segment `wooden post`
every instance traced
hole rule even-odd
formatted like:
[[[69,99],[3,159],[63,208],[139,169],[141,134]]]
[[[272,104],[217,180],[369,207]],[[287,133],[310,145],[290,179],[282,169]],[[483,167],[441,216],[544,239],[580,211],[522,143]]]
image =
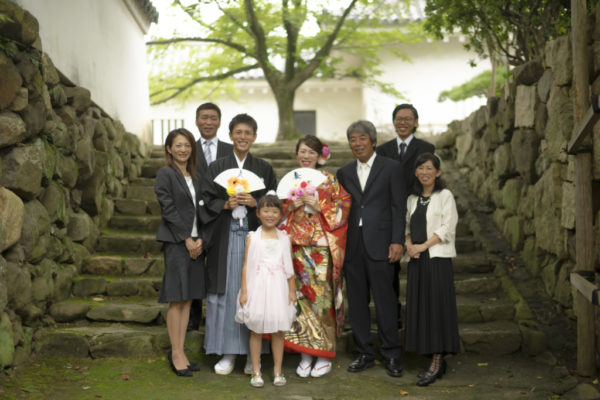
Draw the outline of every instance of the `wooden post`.
[[[593,223],[594,219],[592,205],[592,158],[589,152],[576,154],[575,166],[576,172],[576,271],[593,270]],[[587,42],[588,22],[586,0],[571,0],[571,19],[572,35],[574,107],[575,127],[581,122],[585,113],[590,106],[588,62],[589,58]],[[592,376],[596,374],[595,321],[594,306],[577,290],[575,297],[575,307],[577,314],[577,369],[579,374],[583,376]]]

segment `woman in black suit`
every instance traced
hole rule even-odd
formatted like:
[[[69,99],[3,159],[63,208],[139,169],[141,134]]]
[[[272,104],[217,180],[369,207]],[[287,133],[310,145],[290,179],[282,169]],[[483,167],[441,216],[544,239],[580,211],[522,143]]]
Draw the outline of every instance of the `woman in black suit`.
[[[155,182],[155,192],[161,207],[162,216],[156,237],[157,241],[163,242],[165,271],[159,295],[159,303],[170,303],[167,315],[167,326],[171,347],[168,357],[172,369],[179,376],[189,377],[199,368],[194,364],[189,362],[184,352],[184,343],[189,316],[190,305],[193,299],[205,298],[204,267],[202,260],[202,240],[199,236],[199,227],[196,209],[200,192],[199,182],[196,175],[196,145],[193,135],[185,129],[177,129],[170,132],[165,143],[165,154],[167,165],[158,170]]]

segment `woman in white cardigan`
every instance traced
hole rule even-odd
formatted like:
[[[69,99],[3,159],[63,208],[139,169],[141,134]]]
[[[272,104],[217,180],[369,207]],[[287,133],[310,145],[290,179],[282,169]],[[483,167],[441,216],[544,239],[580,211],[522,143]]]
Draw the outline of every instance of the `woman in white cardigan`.
[[[428,370],[419,373],[417,385],[426,386],[441,378],[446,371],[445,354],[457,354],[460,349],[452,260],[456,256],[455,243],[455,231],[458,218],[455,201],[451,192],[444,187],[440,179],[441,172],[439,158],[429,152],[419,155],[415,163],[415,174],[417,178],[414,190],[407,200],[406,249],[410,260],[408,266],[406,312],[406,350],[433,357]]]

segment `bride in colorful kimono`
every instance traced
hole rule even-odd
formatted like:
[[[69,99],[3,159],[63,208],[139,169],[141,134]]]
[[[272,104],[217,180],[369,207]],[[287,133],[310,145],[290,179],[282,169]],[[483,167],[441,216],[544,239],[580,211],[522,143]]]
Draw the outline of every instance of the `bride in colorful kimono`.
[[[350,208],[351,197],[338,182],[335,176],[320,170],[328,178],[317,187],[315,194],[304,194],[294,200],[289,199],[284,202],[284,219],[281,225],[289,235],[292,243],[292,253],[300,313],[291,330],[285,334],[284,343],[286,350],[301,353],[301,360],[296,371],[300,377],[319,377],[328,373],[332,367],[332,360],[336,354],[336,341],[343,328],[342,268],[346,241],[347,219]],[[329,148],[314,135],[306,135],[297,142],[296,154],[299,165],[304,168],[319,168],[329,157]],[[318,358],[313,367],[313,357]]]

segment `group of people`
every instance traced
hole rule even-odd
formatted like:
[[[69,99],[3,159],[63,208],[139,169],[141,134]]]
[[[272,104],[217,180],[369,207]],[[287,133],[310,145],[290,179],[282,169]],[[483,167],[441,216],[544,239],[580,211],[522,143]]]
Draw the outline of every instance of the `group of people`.
[[[454,242],[458,217],[452,193],[442,185],[440,161],[434,154],[434,146],[413,136],[419,123],[417,109],[408,103],[395,107],[392,117],[398,137],[378,147],[376,129],[370,121],[356,121],[347,128],[347,140],[356,160],[339,169],[336,176],[320,170],[325,179],[313,191],[282,200],[275,194],[278,185],[271,164],[249,153],[257,135],[257,122],[247,114],[236,115],[229,124],[230,145],[217,139],[222,111],[213,103],[200,104],[195,117],[201,138],[196,142],[192,134],[183,127],[170,132],[165,141],[166,166],[157,171],[155,190],[163,214],[156,238],[164,244],[165,271],[158,302],[168,303],[167,328],[171,344],[168,360],[175,374],[189,378],[199,368],[185,355],[184,342],[190,315],[197,320],[202,298],[206,300],[204,352],[222,356],[213,368],[217,374],[228,375],[234,368],[237,355],[247,355],[244,372],[251,376],[251,386],[263,387],[260,356],[267,351],[270,340],[273,363],[273,384],[280,386],[287,382],[281,369],[284,350],[301,354],[296,372],[299,377],[321,377],[331,371],[337,340],[344,327],[344,295],[358,357],[348,365],[348,372],[360,372],[375,365],[375,353],[371,336],[370,299],[374,301],[381,353],[387,373],[394,378],[402,376],[402,348],[397,331],[401,323],[399,283],[400,259],[408,257],[405,334],[405,350],[432,357],[429,367],[418,374],[417,384],[426,387],[446,372],[445,355],[460,351],[452,261],[456,254]],[[300,168],[318,169],[328,160],[329,148],[314,135],[304,136],[297,142],[296,157]],[[214,180],[219,174],[231,168],[245,169],[257,175],[264,184],[263,190],[229,192]]]

